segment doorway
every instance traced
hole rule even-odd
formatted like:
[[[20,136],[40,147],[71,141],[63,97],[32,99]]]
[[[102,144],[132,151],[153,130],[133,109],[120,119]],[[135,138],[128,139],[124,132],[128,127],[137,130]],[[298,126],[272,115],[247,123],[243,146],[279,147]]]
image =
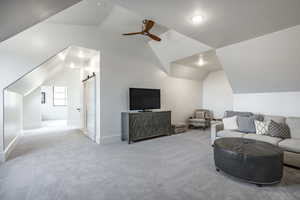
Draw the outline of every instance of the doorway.
[[[61,130],[66,131],[72,129],[76,129],[78,133],[84,134],[93,141],[100,144],[100,52],[95,50],[83,48],[83,47],[70,46],[47,60],[39,66],[21,77],[4,89],[3,96],[4,94],[4,137],[3,144],[6,157],[20,138],[37,134],[41,135],[54,133]]]

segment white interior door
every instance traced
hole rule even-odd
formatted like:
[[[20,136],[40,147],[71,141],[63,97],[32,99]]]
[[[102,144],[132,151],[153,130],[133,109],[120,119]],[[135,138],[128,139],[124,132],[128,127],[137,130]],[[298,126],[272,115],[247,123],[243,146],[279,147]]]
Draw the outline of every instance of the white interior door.
[[[96,137],[96,79],[97,78],[93,77],[84,82],[84,106],[85,112],[84,110],[85,116],[85,123],[84,121],[85,127],[85,131],[88,137],[95,141]]]

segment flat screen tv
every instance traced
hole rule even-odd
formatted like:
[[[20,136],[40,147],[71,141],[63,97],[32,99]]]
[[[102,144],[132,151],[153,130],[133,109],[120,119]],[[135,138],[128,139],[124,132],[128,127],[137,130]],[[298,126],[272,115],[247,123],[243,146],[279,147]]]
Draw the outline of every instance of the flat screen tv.
[[[145,110],[156,109],[160,109],[161,105],[160,100],[160,89],[152,89],[134,88],[130,88],[129,90],[130,110]]]

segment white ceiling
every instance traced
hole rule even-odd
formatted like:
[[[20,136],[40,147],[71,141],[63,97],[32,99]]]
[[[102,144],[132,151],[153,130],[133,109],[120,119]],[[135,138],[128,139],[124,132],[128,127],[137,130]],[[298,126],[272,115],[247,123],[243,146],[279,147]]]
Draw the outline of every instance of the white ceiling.
[[[114,5],[108,2],[110,1],[106,0],[85,0],[55,15],[47,20],[46,22],[51,23],[65,24],[78,25],[83,25],[98,26],[108,16],[111,11]]]
[[[22,77],[15,82],[8,86],[6,89],[20,94],[25,96],[33,91],[37,88],[45,81],[52,76],[57,73],[63,68],[63,64],[60,59],[56,56],[54,56],[36,68],[32,71]]]
[[[171,63],[170,75],[180,78],[185,78],[195,80],[201,80],[205,79],[210,72],[217,71],[223,69],[221,64],[216,54],[215,50],[211,50],[204,52],[200,53],[184,58],[175,61]],[[201,66],[199,66],[198,62],[200,58],[205,63]]]
[[[240,43],[222,48],[217,50],[217,54],[225,71],[234,93],[252,93],[275,92],[281,92],[300,91],[300,58],[299,60],[300,52],[300,25],[291,28]]]
[[[44,0],[40,1],[34,0],[1,0],[0,3],[0,42],[5,40],[30,27],[65,9],[68,7],[73,5],[79,2],[81,0],[61,0],[57,1],[49,0]]]
[[[85,69],[89,68],[92,61],[97,55],[98,57],[99,52],[94,50],[76,46],[70,46],[56,55],[55,55],[37,67],[32,71],[22,77],[18,80],[13,83],[6,88],[11,91],[16,92],[25,96],[27,95],[39,87],[45,82],[49,80],[58,73],[65,69],[66,67],[69,68],[71,63],[73,63],[75,68],[73,69],[76,70],[81,69]],[[60,56],[63,55],[63,57]]]
[[[205,52],[196,54],[185,58],[174,61],[173,63],[196,68],[200,68],[209,72],[220,70],[222,69],[222,66],[217,55],[215,50],[211,50]],[[199,66],[198,61],[199,63],[199,59],[202,59],[204,63],[202,66]]]
[[[211,49],[210,47],[206,45],[201,43],[198,41],[181,34],[173,30],[170,30],[159,36],[163,39],[162,40],[161,42],[153,41],[153,40],[149,42],[149,44],[152,49],[164,67],[164,71],[168,73],[170,70],[170,66],[171,62],[181,59],[194,54],[203,52],[207,51]]]
[[[198,40],[203,43],[216,48],[239,42],[245,40],[290,27],[300,24],[300,0],[209,0],[135,0],[111,0],[145,17],[151,18],[164,25],[181,33]],[[204,16],[204,22],[199,25],[193,25],[190,20],[195,13]]]

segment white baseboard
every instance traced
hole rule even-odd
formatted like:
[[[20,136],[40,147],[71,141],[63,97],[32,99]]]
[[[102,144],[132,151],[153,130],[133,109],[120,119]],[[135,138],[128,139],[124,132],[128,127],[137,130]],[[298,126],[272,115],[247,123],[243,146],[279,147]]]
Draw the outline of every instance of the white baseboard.
[[[111,136],[106,136],[100,137],[100,144],[107,144],[116,143],[120,143],[121,141],[121,136],[119,135],[115,135]]]
[[[16,136],[11,142],[5,150],[5,151],[0,153],[0,160],[1,162],[5,162],[8,158],[9,155],[13,150],[19,141],[19,140],[22,135],[22,131],[21,134]]]

